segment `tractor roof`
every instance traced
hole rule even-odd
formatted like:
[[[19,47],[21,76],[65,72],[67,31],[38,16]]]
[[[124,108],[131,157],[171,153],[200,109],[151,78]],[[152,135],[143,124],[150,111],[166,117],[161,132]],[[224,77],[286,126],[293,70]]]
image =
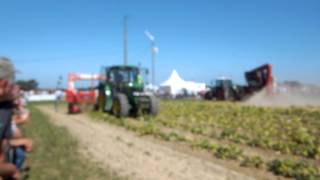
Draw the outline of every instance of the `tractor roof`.
[[[106,68],[113,69],[123,69],[127,70],[136,69],[140,69],[136,66],[126,65],[113,65],[115,66],[110,66]]]
[[[230,80],[232,79],[225,76],[219,76],[221,77],[216,78],[216,80],[220,80],[225,81],[226,80]]]

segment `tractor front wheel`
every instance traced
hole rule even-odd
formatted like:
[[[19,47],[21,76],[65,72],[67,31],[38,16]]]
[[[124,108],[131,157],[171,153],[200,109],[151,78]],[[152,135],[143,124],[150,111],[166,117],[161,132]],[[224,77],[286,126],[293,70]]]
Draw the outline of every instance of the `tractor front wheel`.
[[[112,111],[112,113],[116,116],[121,118],[124,117],[128,116],[129,112],[129,105],[127,97],[123,94],[120,94],[120,93],[116,95],[113,100]]]

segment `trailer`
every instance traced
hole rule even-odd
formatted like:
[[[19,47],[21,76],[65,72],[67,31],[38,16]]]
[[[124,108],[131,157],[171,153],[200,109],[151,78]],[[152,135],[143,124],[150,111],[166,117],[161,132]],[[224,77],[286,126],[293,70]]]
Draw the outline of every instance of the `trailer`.
[[[65,95],[66,93],[65,99],[68,104],[68,113],[70,114],[74,114],[82,112],[82,108],[85,106],[89,106],[88,105],[93,107],[96,103],[97,95],[97,89],[94,85],[96,80],[97,81],[102,80],[101,76],[97,74],[82,74],[70,73],[68,76],[68,87],[65,91]],[[90,81],[92,85],[88,88],[81,88],[77,89],[75,86],[75,81]]]

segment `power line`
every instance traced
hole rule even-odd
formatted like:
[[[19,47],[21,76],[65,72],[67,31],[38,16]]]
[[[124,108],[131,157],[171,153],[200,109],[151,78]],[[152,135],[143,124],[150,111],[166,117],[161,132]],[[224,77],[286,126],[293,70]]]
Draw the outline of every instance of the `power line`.
[[[128,28],[127,26],[128,16],[125,16],[124,19],[124,65],[127,65],[128,63]]]

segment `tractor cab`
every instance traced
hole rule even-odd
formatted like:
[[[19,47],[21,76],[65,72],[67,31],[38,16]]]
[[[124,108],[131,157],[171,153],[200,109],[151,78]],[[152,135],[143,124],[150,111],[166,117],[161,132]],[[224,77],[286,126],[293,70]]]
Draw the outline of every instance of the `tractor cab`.
[[[143,91],[144,85],[144,81],[139,68],[130,66],[115,66],[113,67],[107,68],[105,69],[106,79],[108,83],[110,83],[114,89],[114,91],[124,91],[129,90],[137,92],[139,92]]]
[[[120,66],[103,67],[101,71],[101,76],[106,78],[100,81],[99,88],[99,95],[97,104],[95,108],[105,111],[110,112],[119,117],[123,117],[127,116],[131,114],[137,115],[141,112],[145,112],[153,115],[157,114],[158,104],[156,99],[153,95],[148,93],[144,91],[144,87],[145,83],[144,78],[148,73],[148,70],[133,66]]]
[[[234,100],[235,88],[231,79],[225,77],[221,77],[216,80],[216,85],[215,83],[214,90],[215,96],[217,100]]]
[[[231,88],[233,87],[233,83],[231,79],[226,78],[222,77],[223,78],[218,78],[216,81],[216,82],[215,86],[220,88],[227,89]]]
[[[205,93],[205,99],[206,99],[225,100],[229,98],[230,91],[232,90],[233,86],[232,80],[225,77],[219,77],[221,78],[217,78],[215,82],[213,81],[211,82],[211,86],[209,86],[209,90]]]

